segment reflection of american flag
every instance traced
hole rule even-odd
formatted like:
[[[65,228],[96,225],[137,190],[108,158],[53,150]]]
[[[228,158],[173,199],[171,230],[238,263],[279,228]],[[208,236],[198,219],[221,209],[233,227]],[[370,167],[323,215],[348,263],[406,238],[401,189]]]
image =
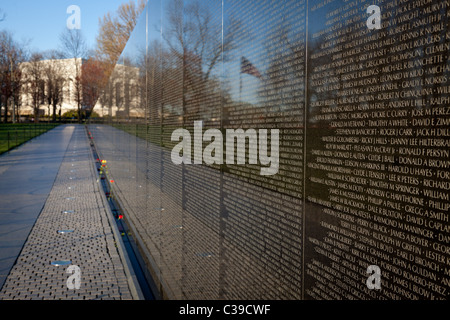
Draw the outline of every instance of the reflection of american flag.
[[[241,59],[241,73],[244,73],[255,76],[255,77],[260,78],[262,77],[257,68],[252,65],[246,58],[242,56]]]

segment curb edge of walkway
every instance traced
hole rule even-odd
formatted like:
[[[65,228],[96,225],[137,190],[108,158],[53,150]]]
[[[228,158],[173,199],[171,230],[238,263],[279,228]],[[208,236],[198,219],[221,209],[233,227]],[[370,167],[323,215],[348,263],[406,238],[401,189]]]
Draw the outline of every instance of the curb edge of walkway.
[[[102,200],[103,205],[104,205],[108,221],[109,224],[113,232],[113,235],[116,241],[117,247],[118,252],[123,264],[125,273],[127,278],[128,285],[132,294],[133,300],[144,300],[144,296],[141,289],[135,273],[124,244],[119,232],[118,227],[113,218],[113,214],[110,207],[105,195],[100,184],[95,163],[91,160],[91,171],[93,169],[94,175],[97,179],[95,184]]]

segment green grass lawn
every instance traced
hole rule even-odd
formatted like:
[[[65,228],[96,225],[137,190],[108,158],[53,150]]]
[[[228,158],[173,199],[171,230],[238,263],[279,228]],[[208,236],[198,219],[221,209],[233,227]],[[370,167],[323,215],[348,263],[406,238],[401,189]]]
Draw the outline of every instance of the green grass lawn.
[[[0,124],[0,154],[12,149],[35,137],[40,135],[54,128],[60,124],[54,123],[19,123],[17,124]]]

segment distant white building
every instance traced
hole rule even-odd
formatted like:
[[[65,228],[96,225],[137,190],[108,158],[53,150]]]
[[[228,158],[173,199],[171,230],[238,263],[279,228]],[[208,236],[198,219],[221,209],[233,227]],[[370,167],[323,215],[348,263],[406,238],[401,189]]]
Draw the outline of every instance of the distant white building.
[[[75,98],[75,81],[77,74],[77,70],[81,75],[81,67],[85,60],[80,58],[74,59],[43,60],[35,63],[29,62],[25,62],[20,65],[22,73],[22,81],[23,81],[21,97],[21,103],[19,107],[19,116],[34,116],[32,92],[32,81],[38,72],[41,74],[41,92],[39,100],[39,115],[53,115],[53,107],[49,105],[47,98],[48,90],[48,80],[51,72],[52,76],[58,75],[58,84],[62,85],[60,101],[57,105],[57,116],[71,110],[77,109],[77,102]]]
[[[71,110],[77,110],[77,102],[75,97],[76,89],[75,87],[77,72],[81,75],[81,67],[86,60],[80,58],[74,59],[43,60],[38,62],[26,62],[21,64],[22,78],[21,102],[19,107],[19,116],[34,116],[32,88],[35,84],[33,81],[36,73],[39,73],[41,82],[39,108],[39,116],[53,115],[53,106],[49,104],[47,98],[49,90],[48,85],[49,76],[54,76],[55,72],[59,74],[61,81],[57,83],[62,84],[62,92],[60,101],[57,105],[57,116]],[[141,76],[140,69],[136,67],[117,64],[107,85],[96,104],[94,110],[101,116],[116,116],[136,118],[144,118],[145,114],[145,108],[143,95],[145,94],[145,82]]]

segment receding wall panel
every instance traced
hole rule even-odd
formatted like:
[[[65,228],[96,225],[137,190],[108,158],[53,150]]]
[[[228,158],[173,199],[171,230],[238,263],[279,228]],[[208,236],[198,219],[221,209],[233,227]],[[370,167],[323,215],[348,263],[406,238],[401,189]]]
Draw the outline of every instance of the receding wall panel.
[[[281,299],[285,300],[348,299],[447,299],[450,281],[449,164],[450,137],[449,88],[449,4],[444,1],[365,0],[335,1],[150,0],[126,46],[96,107],[105,116],[101,121],[89,125],[101,158],[108,160],[108,173],[115,180],[114,188],[142,250],[146,263],[162,296],[169,299]]]

